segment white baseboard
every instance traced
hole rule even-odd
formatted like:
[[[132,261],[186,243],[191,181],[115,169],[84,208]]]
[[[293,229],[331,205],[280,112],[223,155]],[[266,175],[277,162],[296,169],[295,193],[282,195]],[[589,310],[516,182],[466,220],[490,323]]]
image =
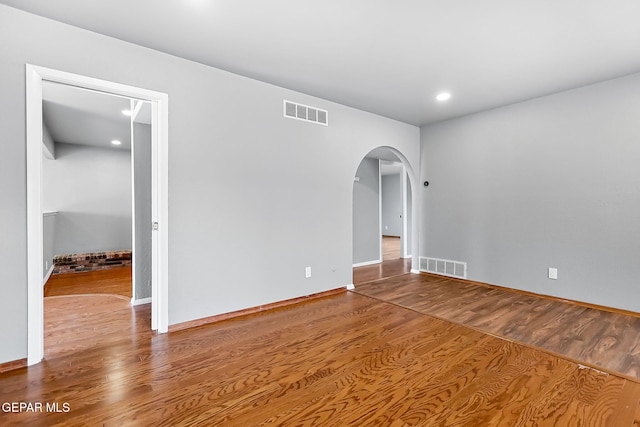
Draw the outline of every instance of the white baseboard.
[[[405,259],[411,259],[412,257],[412,255],[406,255],[401,258]]]
[[[349,284],[345,286],[347,290],[353,290],[355,289],[355,285],[353,284]]]
[[[410,273],[415,274],[420,274],[420,270],[416,269],[412,269],[411,268]]]
[[[54,265],[52,264],[45,276],[43,280],[43,286],[44,286],[52,274],[54,269]]]
[[[132,297],[131,302],[131,304],[135,306],[139,305],[148,304],[152,302],[152,298],[150,297],[146,298],[138,299],[137,300]]]
[[[358,263],[354,263],[353,265],[354,269],[356,267],[368,266],[369,265],[378,264],[382,262],[381,260],[372,260],[374,261],[369,261]]]

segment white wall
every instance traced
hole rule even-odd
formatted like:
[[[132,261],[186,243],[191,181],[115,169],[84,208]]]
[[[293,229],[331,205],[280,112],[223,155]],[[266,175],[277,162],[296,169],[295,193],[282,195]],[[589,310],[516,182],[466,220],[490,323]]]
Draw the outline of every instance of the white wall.
[[[132,195],[131,190],[131,156],[130,151],[79,145],[56,143],[56,160],[43,159],[43,187],[42,202],[44,211],[57,211],[54,251],[55,255],[82,253],[115,250],[131,250]]]
[[[134,256],[135,260],[135,299],[144,299],[152,296],[151,282],[152,278],[152,239],[151,184],[151,125],[139,123],[133,123],[133,144],[135,167],[134,183],[135,205],[135,239],[136,243]],[[147,104],[146,108],[151,108]]]
[[[43,277],[47,277],[53,265],[53,261],[55,254],[55,243],[57,219],[57,212],[45,212],[43,216]]]
[[[639,262],[640,242],[640,74],[629,76],[421,128],[422,152],[422,181],[429,180],[431,185],[423,192],[421,255],[468,262],[469,279],[560,297],[640,312]],[[548,267],[558,267],[558,280],[547,279]]]
[[[382,190],[381,194],[382,210],[382,234],[386,236],[393,236],[400,237],[402,234],[402,195],[401,174],[382,175]]]
[[[419,128],[208,67],[15,10],[0,5],[0,40],[12,40],[0,45],[0,110],[2,143],[0,147],[0,222],[11,231],[7,239],[0,239],[0,362],[24,358],[27,350],[26,168],[25,155],[25,64],[28,63],[163,92],[169,94],[169,324],[173,324],[340,287],[352,282],[352,212],[353,178],[363,157],[377,146],[390,146],[405,154],[413,171],[419,172]],[[282,103],[284,98],[330,111],[329,127],[283,118]],[[305,266],[312,266],[312,278],[304,279]]]
[[[354,182],[353,191],[353,264],[359,264],[381,262],[380,251],[380,184],[379,159],[365,158],[358,168],[356,174],[359,180]]]
[[[43,133],[42,137],[43,141],[43,155],[50,159],[55,159],[55,142],[54,142],[49,129],[43,119],[42,127]]]

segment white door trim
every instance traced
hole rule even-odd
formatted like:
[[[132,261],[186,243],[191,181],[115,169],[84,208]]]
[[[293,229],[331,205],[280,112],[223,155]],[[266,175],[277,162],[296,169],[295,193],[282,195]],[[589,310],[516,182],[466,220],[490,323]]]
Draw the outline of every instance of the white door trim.
[[[409,236],[409,198],[408,189],[409,187],[407,170],[406,166],[402,163],[401,182],[402,217],[401,246],[400,258],[404,259],[411,257],[410,252],[410,248],[408,244]]]
[[[384,160],[378,159],[378,213],[379,225],[378,229],[379,247],[379,262],[383,262],[383,237],[382,239],[383,232],[382,209],[382,177],[381,166]]]
[[[28,283],[28,337],[27,364],[32,365],[40,362],[44,356],[43,244],[42,207],[41,203],[42,167],[42,81],[46,80],[71,85],[151,102],[152,106],[152,221],[158,224],[158,229],[153,233],[152,252],[152,327],[160,333],[168,332],[168,95],[163,93],[27,64],[26,69],[27,207]]]

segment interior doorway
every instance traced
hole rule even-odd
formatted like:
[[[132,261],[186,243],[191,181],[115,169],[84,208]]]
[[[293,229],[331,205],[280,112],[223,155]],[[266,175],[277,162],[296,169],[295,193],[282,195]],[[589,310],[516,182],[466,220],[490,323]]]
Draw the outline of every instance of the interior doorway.
[[[124,97],[49,81],[43,81],[43,137],[42,188],[44,267],[45,297],[49,288],[60,281],[62,275],[130,266],[140,257],[150,262],[150,243],[151,238],[150,217],[150,163],[150,131],[146,138],[133,132],[140,126],[131,107],[139,101]],[[138,302],[135,291],[136,273],[129,278],[129,289],[118,288],[118,292]],[[138,279],[151,284],[150,269],[146,268],[148,277]],[[87,286],[86,293],[101,293],[99,289]],[[140,215],[145,218],[147,227],[141,227]]]
[[[120,317],[116,313],[132,312],[132,305],[150,304],[151,300],[151,140],[150,103],[60,83],[43,81],[43,174],[42,185],[44,268],[44,341],[45,359],[88,349],[77,347],[81,336],[93,337],[88,342],[96,346],[104,346],[114,339],[127,337],[134,325],[110,330],[110,323]],[[137,313],[137,327],[150,329],[151,312],[147,309],[148,318],[144,319]]]
[[[405,206],[403,202],[406,197],[404,193],[405,189],[402,182],[403,177],[406,173],[402,163],[380,159],[379,162],[380,176],[381,184],[380,184],[381,226],[382,262],[386,261],[410,257],[405,254],[403,250],[405,240],[408,238],[405,223],[408,217]]]
[[[168,331],[168,311],[167,238],[168,234],[167,175],[167,118],[168,98],[166,94],[31,65],[26,65],[27,93],[27,215],[28,247],[28,365],[32,365],[41,361],[44,355],[44,329],[43,325],[44,311],[43,280],[44,276],[42,182],[43,121],[43,82],[51,82],[147,102],[149,104],[151,133],[150,156],[151,178],[151,222],[146,226],[153,229],[151,236],[151,328],[161,333]]]
[[[417,241],[414,235],[416,229],[413,218],[413,194],[411,190],[412,171],[403,155],[396,150],[386,147],[380,147],[370,152],[360,163],[354,180],[353,201],[353,252],[354,284],[363,283],[363,280],[377,279],[410,272],[412,268],[412,242]]]

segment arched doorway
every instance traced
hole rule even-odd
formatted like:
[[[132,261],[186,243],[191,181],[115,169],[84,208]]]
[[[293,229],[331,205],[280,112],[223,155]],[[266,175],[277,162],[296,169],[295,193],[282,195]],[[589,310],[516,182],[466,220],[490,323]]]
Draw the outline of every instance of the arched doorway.
[[[369,281],[408,273],[412,271],[413,255],[417,250],[412,243],[417,242],[417,230],[414,208],[418,204],[414,202],[415,196],[415,175],[405,156],[396,149],[389,147],[378,147],[367,154],[362,160],[355,174],[353,192],[353,281],[355,285]]]

